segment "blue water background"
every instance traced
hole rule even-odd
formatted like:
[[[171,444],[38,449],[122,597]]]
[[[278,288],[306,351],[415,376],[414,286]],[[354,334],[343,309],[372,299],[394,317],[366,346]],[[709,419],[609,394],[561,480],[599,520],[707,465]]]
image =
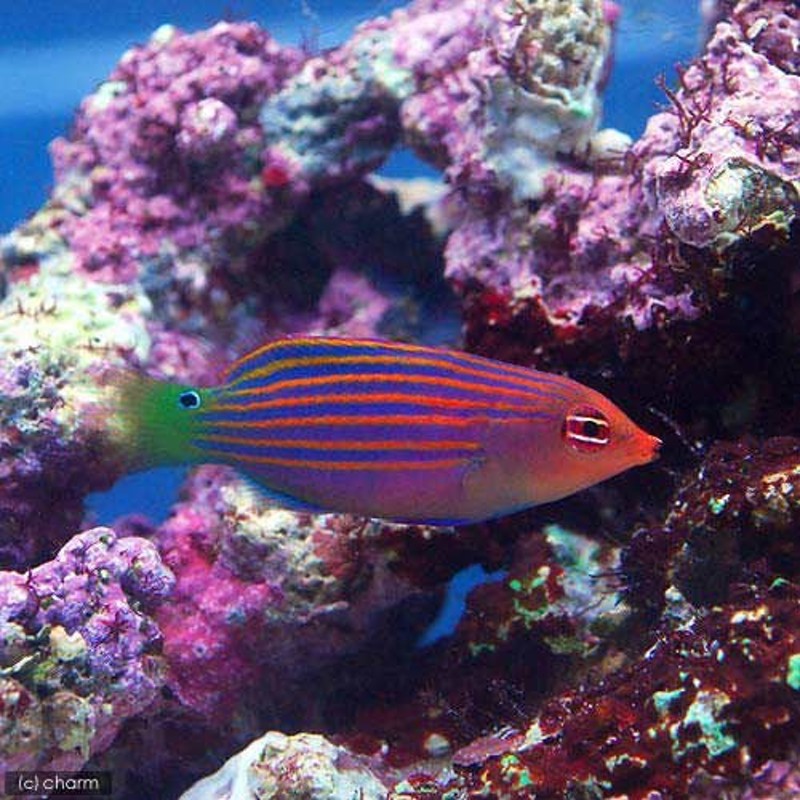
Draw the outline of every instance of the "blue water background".
[[[52,139],[68,132],[74,108],[109,73],[123,52],[135,43],[144,42],[157,27],[167,22],[189,31],[204,28],[221,19],[253,19],[267,28],[279,41],[325,48],[345,40],[358,23],[406,4],[397,0],[276,0],[222,2],[218,0],[117,2],[40,0],[5,4],[0,35],[0,232],[6,232],[42,204],[53,181],[47,146]],[[675,64],[692,58],[700,43],[700,21],[696,3],[688,0],[665,4],[662,0],[623,0],[614,71],[606,93],[604,123],[638,137],[648,118],[665,99],[654,83],[659,74],[672,78]],[[93,521],[108,524],[124,513],[142,513],[157,521],[166,517],[184,475],[184,470],[162,469],[126,478],[109,492],[92,496],[89,503]],[[464,570],[454,582],[440,616],[422,640],[427,644],[446,634],[460,615],[467,590],[488,578],[478,566]],[[380,172],[400,178],[432,173],[409,152],[396,153]]]

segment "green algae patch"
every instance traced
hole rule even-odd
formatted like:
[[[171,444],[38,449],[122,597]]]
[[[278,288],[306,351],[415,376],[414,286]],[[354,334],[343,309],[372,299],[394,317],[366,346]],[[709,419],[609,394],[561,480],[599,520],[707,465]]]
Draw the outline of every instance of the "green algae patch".
[[[728,723],[722,719],[722,715],[730,703],[730,697],[722,691],[700,691],[680,722],[670,727],[670,734],[673,744],[672,749],[675,760],[679,760],[690,751],[704,746],[710,757],[715,758],[737,747],[737,741],[728,731]],[[699,730],[699,736],[692,735],[694,730]]]
[[[796,691],[800,691],[800,653],[794,653],[788,660],[786,682],[790,687]]]
[[[685,690],[681,689],[677,689],[672,691],[655,691],[652,697],[657,714],[661,719],[668,715],[676,703],[683,695]]]

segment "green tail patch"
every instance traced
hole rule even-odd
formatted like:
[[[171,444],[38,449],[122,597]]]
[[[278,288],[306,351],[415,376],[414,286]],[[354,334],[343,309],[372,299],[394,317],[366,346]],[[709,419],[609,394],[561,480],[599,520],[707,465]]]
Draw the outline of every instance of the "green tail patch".
[[[121,454],[129,469],[136,470],[159,466],[195,463],[203,460],[203,451],[193,443],[203,424],[195,413],[206,390],[158,380],[136,373],[124,372],[112,378],[108,412],[108,425],[109,431],[121,450]],[[193,401],[197,397],[197,406]]]

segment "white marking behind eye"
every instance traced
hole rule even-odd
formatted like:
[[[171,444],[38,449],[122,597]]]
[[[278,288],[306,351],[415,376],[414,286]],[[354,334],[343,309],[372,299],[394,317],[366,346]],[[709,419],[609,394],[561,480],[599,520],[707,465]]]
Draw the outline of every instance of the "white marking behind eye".
[[[599,444],[607,444],[609,441],[607,437],[603,439],[586,436],[582,435],[572,432],[568,432],[568,437],[574,440],[588,443]]]

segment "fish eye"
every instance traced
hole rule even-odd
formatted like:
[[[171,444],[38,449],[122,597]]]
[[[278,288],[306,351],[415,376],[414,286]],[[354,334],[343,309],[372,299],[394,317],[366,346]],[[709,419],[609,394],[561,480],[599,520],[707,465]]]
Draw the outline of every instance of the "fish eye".
[[[200,394],[194,390],[187,390],[182,392],[178,397],[178,404],[181,409],[198,409],[201,405],[201,401]]]
[[[603,449],[610,441],[610,425],[605,415],[595,407],[587,405],[582,405],[572,409],[566,414],[562,427],[562,439],[575,450],[584,453],[592,453]]]

